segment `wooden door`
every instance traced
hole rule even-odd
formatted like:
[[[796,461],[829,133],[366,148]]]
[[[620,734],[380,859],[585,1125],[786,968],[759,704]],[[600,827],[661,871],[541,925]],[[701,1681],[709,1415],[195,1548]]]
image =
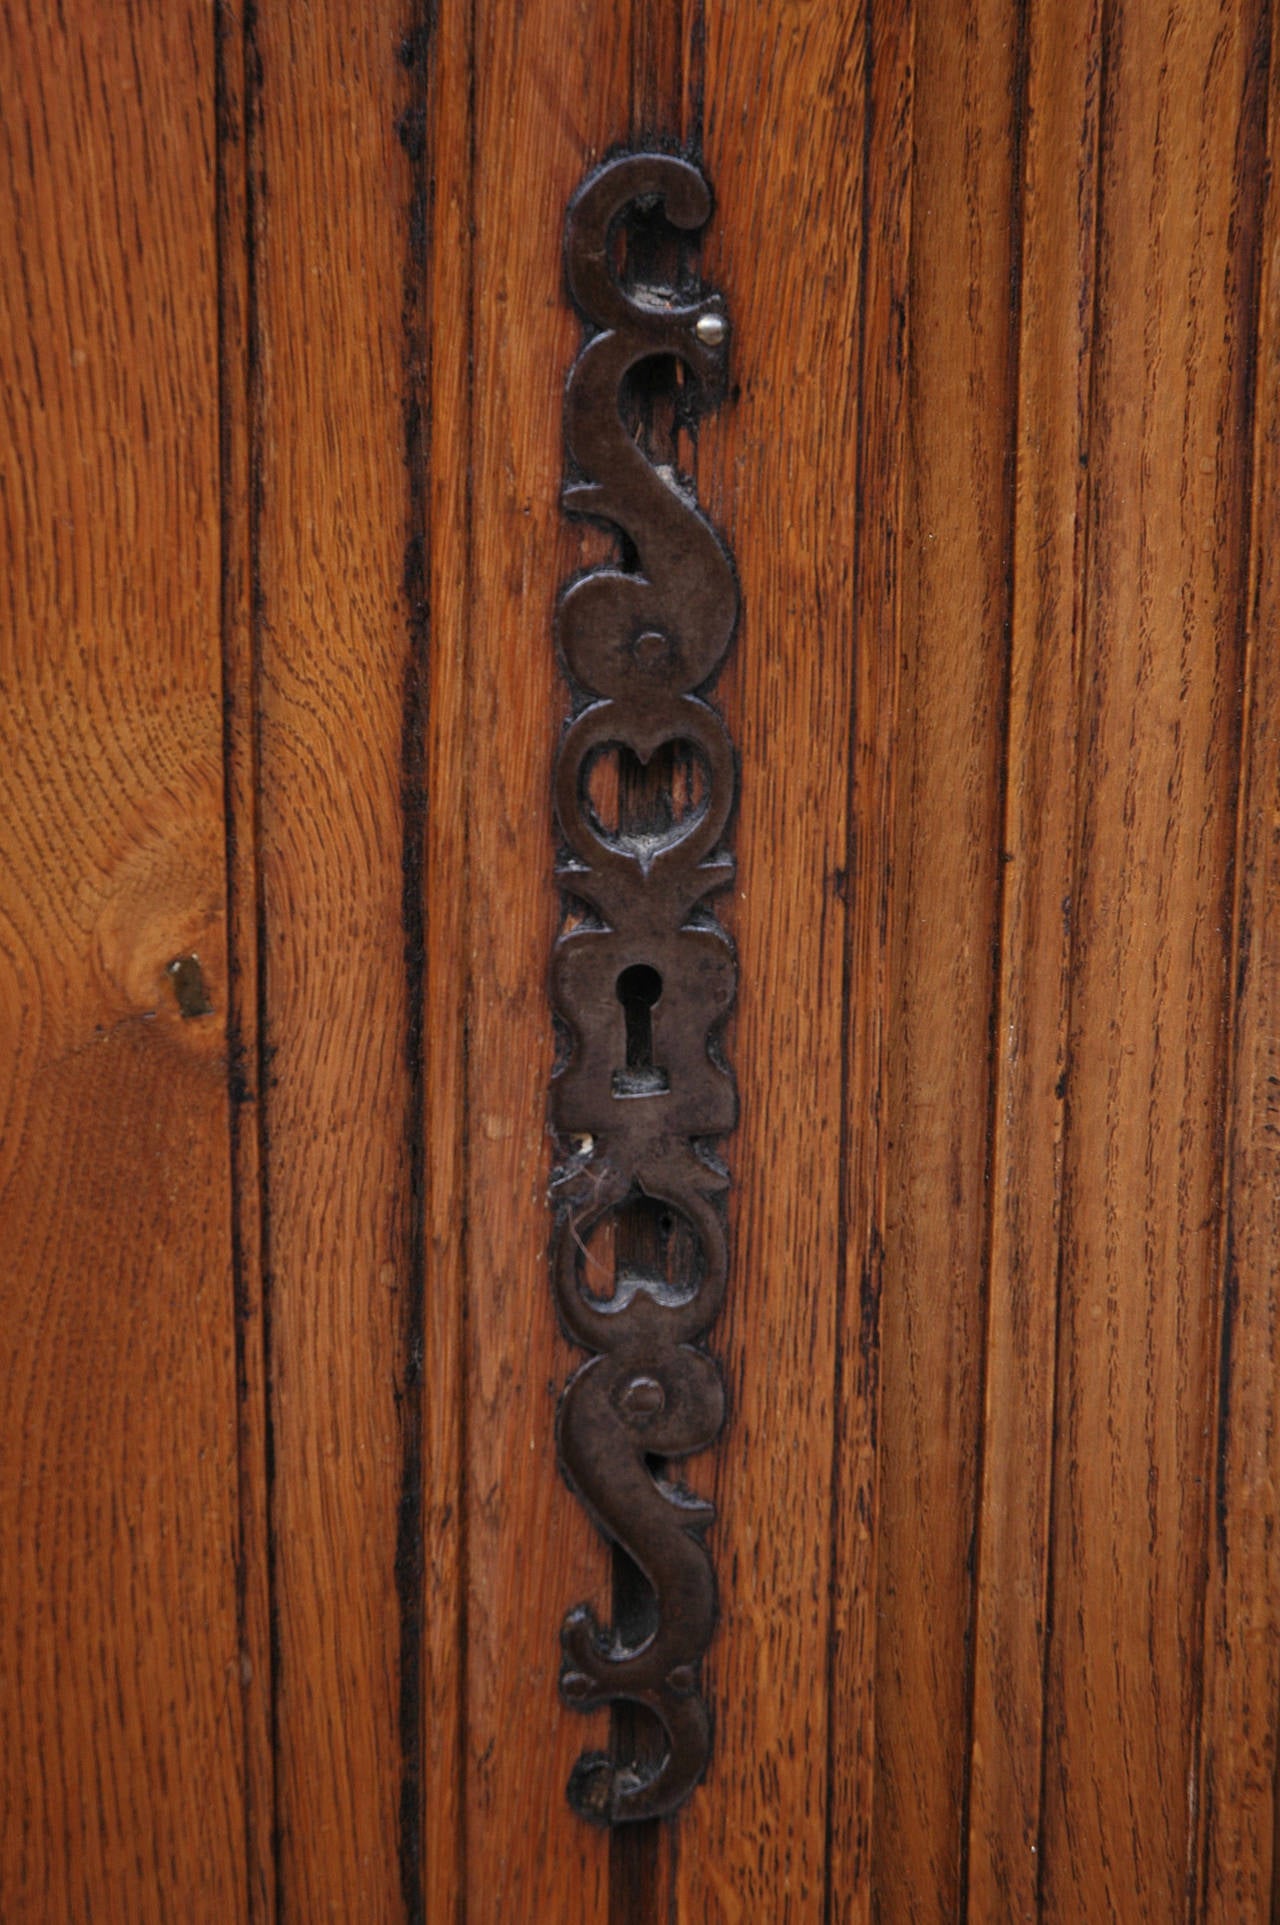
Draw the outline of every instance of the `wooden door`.
[[[17,1921],[857,1920],[1262,1921],[1273,1917],[1280,1602],[1277,1214],[1280,1209],[1280,218],[1270,184],[1280,66],[1266,0],[258,0],[10,0],[3,14],[3,919],[0,1916]],[[741,758],[730,925],[738,953],[729,1297],[709,1340],[729,1388],[729,1423],[687,1476],[713,1502],[721,1617],[703,1672],[716,1726],[711,1772],[675,1819],[606,1832],[572,1814],[563,1787],[582,1748],[631,1740],[557,1698],[560,1619],[583,1596],[609,1615],[610,1555],[556,1473],[555,1401],[581,1356],[558,1333],[547,1274],[554,751],[568,702],[551,643],[556,590],[610,543],[561,515],[563,382],[582,335],[564,290],[560,235],[569,194],[609,150],[649,143],[699,159],[717,196],[699,264],[733,317],[732,394],[678,450],[737,560],[743,615],[716,696]]]

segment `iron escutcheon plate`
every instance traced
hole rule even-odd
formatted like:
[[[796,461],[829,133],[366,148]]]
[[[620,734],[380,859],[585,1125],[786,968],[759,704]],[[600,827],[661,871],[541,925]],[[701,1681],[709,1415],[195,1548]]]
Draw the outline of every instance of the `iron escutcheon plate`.
[[[725,1415],[722,1376],[701,1343],[723,1300],[728,1264],[724,1203],[727,1176],[715,1147],[736,1123],[736,1087],[717,1040],[735,995],[736,956],[710,905],[734,874],[724,843],[736,795],[734,749],[707,692],[734,634],[739,602],[732,560],[674,463],[654,461],[634,427],[637,391],[664,370],[683,419],[717,406],[724,393],[730,327],[723,302],[676,266],[657,278],[637,236],[663,217],[671,263],[711,217],[711,194],[699,167],[670,153],[629,153],[610,160],[583,183],[568,208],[565,251],[569,289],[589,331],[565,390],[566,511],[607,525],[618,537],[618,557],[570,581],[559,598],[555,636],[574,706],[558,751],[554,781],[565,917],[552,960],[552,997],[566,1046],[550,1095],[559,1159],[553,1180],[552,1286],[564,1331],[591,1355],[565,1387],[558,1412],[558,1453],[568,1483],[635,1573],[628,1606],[605,1628],[586,1603],[570,1611],[563,1628],[562,1696],[579,1708],[630,1702],[655,1716],[663,1733],[661,1756],[641,1759],[586,1752],[573,1769],[568,1797],[581,1816],[606,1825],[660,1816],[676,1810],[707,1771],[713,1731],[699,1670],[717,1618],[716,1580],[704,1538],[713,1507],[669,1475],[670,1464],[714,1443]]]

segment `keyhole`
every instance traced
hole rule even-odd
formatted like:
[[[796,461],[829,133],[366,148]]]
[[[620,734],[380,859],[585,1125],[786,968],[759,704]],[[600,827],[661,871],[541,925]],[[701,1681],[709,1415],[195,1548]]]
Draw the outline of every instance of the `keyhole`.
[[[617,978],[616,993],[623,1010],[625,1027],[625,1067],[614,1071],[612,1081],[613,1094],[619,1097],[657,1094],[669,1091],[669,1080],[665,1069],[653,1063],[653,1010],[661,997],[663,985],[660,973],[649,964],[639,963],[627,966]]]

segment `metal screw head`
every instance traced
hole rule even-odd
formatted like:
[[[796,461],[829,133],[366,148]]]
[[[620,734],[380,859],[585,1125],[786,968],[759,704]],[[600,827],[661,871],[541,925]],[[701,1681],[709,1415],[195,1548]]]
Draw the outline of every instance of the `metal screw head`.
[[[700,316],[695,325],[694,331],[700,342],[707,346],[714,347],[719,345],[725,340],[728,330],[727,321],[723,315],[715,312],[709,312]]]
[[[665,1407],[666,1397],[662,1385],[653,1377],[646,1375],[635,1375],[622,1390],[620,1401],[624,1413],[633,1419],[641,1422],[658,1414]]]

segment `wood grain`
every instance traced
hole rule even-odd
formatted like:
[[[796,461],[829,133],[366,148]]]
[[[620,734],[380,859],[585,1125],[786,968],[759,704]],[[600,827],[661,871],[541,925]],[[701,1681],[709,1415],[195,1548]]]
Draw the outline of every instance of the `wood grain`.
[[[1250,156],[1257,154],[1256,10],[1114,6],[1104,20],[1097,298],[1089,443],[1089,550],[1081,743],[1083,799],[1072,906],[1072,981],[1067,1063],[1059,1384],[1054,1473],[1046,1763],[1041,1848],[1044,1917],[1181,1917],[1187,1903],[1200,1623],[1208,1507],[1206,1434],[1221,1196],[1220,1141],[1236,783],[1236,735],[1245,591],[1250,424],[1246,404],[1253,321]]]
[[[1257,238],[1258,301],[1251,486],[1235,506],[1251,520],[1231,969],[1234,996],[1226,1106],[1225,1188],[1217,1328],[1208,1587],[1205,1616],[1195,1897],[1198,1917],[1212,1921],[1276,1917],[1276,1808],[1277,1719],[1280,1714],[1280,1571],[1276,1570],[1280,1429],[1277,1395],[1280,1330],[1276,1258],[1280,1243],[1280,1005],[1280,798],[1276,734],[1280,724],[1280,659],[1277,655],[1280,414],[1280,213],[1270,181],[1280,94],[1275,48],[1255,50],[1253,70],[1257,86],[1270,79],[1266,158],[1250,153],[1241,193],[1258,192],[1259,202],[1239,224],[1242,248]]]
[[[608,1554],[556,1475],[554,1407],[563,1380],[581,1359],[557,1334],[547,1274],[549,1145],[545,1126],[553,1044],[546,981],[557,904],[551,878],[550,768],[562,700],[550,634],[555,593],[584,551],[560,515],[562,385],[580,333],[562,293],[561,238],[565,205],[578,181],[628,119],[630,44],[626,12],[566,8],[547,0],[518,10],[487,0],[474,14],[470,420],[455,436],[471,455],[466,627],[459,643],[466,688],[467,885],[463,937],[467,985],[466,1325],[467,1655],[466,1903],[468,1917],[604,1918],[608,1891],[608,1839],[571,1816],[563,1791],[577,1752],[605,1742],[607,1722],[563,1710],[557,1697],[560,1619],[578,1597],[590,1597],[607,1616]]]
[[[459,456],[471,440],[472,41],[470,13],[451,5],[406,43],[411,98],[402,127],[413,172],[413,258],[406,307],[409,357],[405,448],[414,505],[405,573],[421,655],[417,672],[426,710],[415,717],[426,802],[419,888],[425,956],[422,1021],[426,1140],[421,1504],[423,1675],[420,1709],[423,1917],[443,1922],[466,1917],[467,1698],[466,1693],[466,1327],[468,1292],[466,1191],[469,1138],[466,1053],[468,812],[457,805],[469,775],[466,660],[471,582],[469,544],[470,464]]]
[[[0,1472],[4,1541],[0,1655],[0,1909],[7,1919],[241,1919],[247,1910],[241,1650],[235,1567],[238,1492],[234,1306],[232,1288],[219,587],[220,557],[214,43],[209,9],[179,4],[103,9],[9,6],[0,25],[0,68],[7,105],[0,137],[0,320],[6,372],[0,478],[5,621],[0,639],[0,996],[3,1391]],[[183,1015],[168,964],[190,956],[188,1008]]]
[[[1277,902],[1277,460],[1280,454],[1280,234],[1268,170],[1279,84],[1269,0],[626,0],[19,5],[0,22],[3,341],[0,940],[4,1552],[0,1590],[0,1914],[20,1920],[756,1921],[1259,1920],[1278,1917]],[[649,139],[699,154],[717,195],[702,264],[733,316],[733,394],[692,436],[663,392],[636,408],[648,451],[676,455],[735,551],[745,612],[717,693],[742,759],[733,921],[742,985],[727,1044],[743,1101],[730,1159],[734,1271],[714,1347],[732,1398],[723,1438],[688,1474],[719,1506],[710,1537],[724,1612],[706,1663],[718,1734],[711,1774],[678,1819],[610,1840],[570,1816],[564,1780],[609,1728],[558,1703],[559,1622],[579,1597],[609,1616],[610,1556],[555,1473],[555,1399],[580,1357],[558,1336],[546,1277],[553,749],[565,702],[551,643],[556,588],[609,544],[561,517],[563,380],[580,338],[561,280],[564,203],[611,144]]]
[[[855,620],[849,819],[848,917],[842,990],[845,1055],[842,1131],[841,1276],[832,1510],[833,1620],[831,1629],[829,1810],[825,1916],[842,1921],[872,1917],[872,1822],[875,1756],[881,1307],[885,1240],[887,1083],[890,1024],[889,938],[894,810],[902,657],[901,604],[904,528],[915,16],[911,5],[872,6],[867,11],[864,61],[866,131],[863,252],[859,292],[859,407],[854,570]]]
[[[740,871],[731,916],[740,959],[739,999],[726,1046],[737,1073],[744,1121],[730,1144],[732,1267],[725,1309],[711,1338],[730,1390],[730,1420],[710,1463],[718,1515],[709,1538],[720,1582],[722,1621],[707,1662],[718,1733],[710,1779],[679,1819],[678,1916],[689,1919],[817,1918],[825,1892],[831,1475],[838,1293],[844,953],[848,864],[847,822],[854,628],[852,490],[856,465],[858,368],[847,348],[857,337],[864,101],[862,15],[809,4],[786,9],[709,8],[706,23],[705,159],[718,204],[703,253],[707,278],[724,291],[733,320],[736,399],[703,430],[699,491],[737,557],[743,611],[736,645],[717,689],[744,770],[735,848]]]
[[[258,1924],[275,1918],[275,1766],[268,1489],[269,1431],[263,1278],[263,1178],[258,934],[260,922],[255,637],[253,611],[253,427],[255,388],[252,365],[250,246],[253,194],[251,176],[256,110],[254,75],[246,63],[247,35],[238,0],[219,0],[214,10],[219,334],[219,461],[221,484],[221,612],[225,841],[227,872],[227,1063],[230,1098],[232,1242],[239,1436],[239,1535],[237,1577],[241,1631],[240,1677],[245,1728],[245,1795],[250,1917]]]
[[[400,1409],[412,1390],[413,1218],[410,1191],[416,1100],[402,859],[406,837],[402,759],[414,644],[402,586],[410,504],[404,462],[402,306],[408,255],[409,163],[396,130],[407,96],[400,7],[359,5],[260,11],[251,50],[260,85],[259,184],[253,240],[256,340],[260,369],[256,538],[263,1028],[268,1071],[260,1096],[267,1153],[265,1248],[268,1291],[280,1906],[284,1916],[394,1919],[413,1898],[413,1866],[402,1863],[401,1633],[396,1574],[404,1448]]]
[[[1092,337],[1101,8],[1052,5],[1032,9],[1027,62],[1018,353],[1016,518],[1014,527],[1000,987],[991,1181],[992,1207],[972,1730],[968,1906],[971,1918],[1035,1918],[1043,1724],[1043,1677],[1057,1324],[1063,1104],[1070,961],[1069,918],[1078,807],[1078,691],[1082,674],[1090,352]]]
[[[1000,920],[1003,738],[1006,696],[1014,397],[1016,117],[1021,49],[1017,9],[1001,0],[935,5],[917,7],[911,243],[907,500],[902,589],[903,675],[894,829],[882,1330],[874,1886],[882,1917],[953,1919],[962,1907],[978,1456],[982,1403],[983,1275],[988,1237],[990,1058]]]

